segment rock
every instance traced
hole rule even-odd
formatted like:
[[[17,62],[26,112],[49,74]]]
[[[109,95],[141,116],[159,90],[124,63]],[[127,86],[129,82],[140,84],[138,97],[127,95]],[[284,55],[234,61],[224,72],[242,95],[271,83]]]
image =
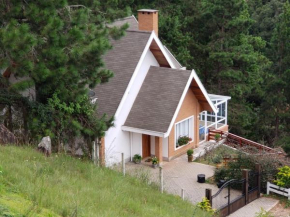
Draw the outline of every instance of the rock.
[[[38,150],[43,153],[47,156],[50,156],[51,154],[51,140],[49,136],[45,137],[43,137],[41,141],[38,145]]]
[[[9,144],[15,144],[17,143],[17,139],[15,135],[11,132],[2,124],[0,124],[0,144],[4,144],[2,145]]]

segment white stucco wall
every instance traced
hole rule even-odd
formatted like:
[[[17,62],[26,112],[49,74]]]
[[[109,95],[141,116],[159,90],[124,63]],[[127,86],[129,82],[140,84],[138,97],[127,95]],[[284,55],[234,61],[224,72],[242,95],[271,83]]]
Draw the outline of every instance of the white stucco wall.
[[[153,55],[150,50],[148,50],[140,67],[129,91],[125,101],[117,117],[115,117],[114,127],[112,127],[106,132],[105,141],[105,150],[106,162],[108,166],[121,161],[121,153],[124,152],[126,161],[130,160],[130,133],[121,130],[121,128],[124,124],[127,118],[140,89],[147,74],[148,70],[151,66],[159,66],[158,62]],[[133,133],[133,141],[139,141],[140,137]],[[142,135],[141,137],[141,143],[142,141]],[[134,147],[135,148],[134,144],[132,144]],[[142,152],[142,145],[141,150]]]
[[[162,153],[163,157],[164,157],[168,159],[168,137],[164,138],[162,138]]]
[[[150,136],[150,149],[151,155],[155,155],[155,136]]]

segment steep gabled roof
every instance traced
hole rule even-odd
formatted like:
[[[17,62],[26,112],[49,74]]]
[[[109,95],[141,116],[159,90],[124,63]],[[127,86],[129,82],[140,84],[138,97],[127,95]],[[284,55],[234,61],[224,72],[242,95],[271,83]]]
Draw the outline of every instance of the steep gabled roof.
[[[217,112],[216,108],[210,100],[208,95],[197,76],[194,70],[191,71],[187,70],[174,69],[151,66],[140,90],[128,117],[122,129],[128,131],[163,137],[167,137],[171,131],[176,118],[179,112],[185,96],[189,88],[193,91],[202,107],[206,110]],[[201,94],[196,94],[197,87]]]
[[[105,113],[110,116],[114,115],[121,101],[127,87],[138,63],[148,41],[151,34],[150,32],[138,31],[127,31],[125,36],[118,40],[113,40],[111,41],[113,49],[109,51],[104,57],[105,67],[110,70],[114,71],[114,77],[109,80],[109,82],[102,84],[98,85],[93,89],[96,94],[98,107],[98,114],[102,115]]]
[[[149,70],[133,106],[124,126],[134,128],[163,133],[166,133],[169,127],[179,103],[180,100],[191,74],[191,71],[185,70],[181,70],[151,66]]]
[[[133,14],[132,16],[116,20],[116,21],[111,24],[107,25],[110,27],[114,26],[119,27],[127,23],[129,24],[129,26],[128,30],[138,31],[138,22],[134,16]]]

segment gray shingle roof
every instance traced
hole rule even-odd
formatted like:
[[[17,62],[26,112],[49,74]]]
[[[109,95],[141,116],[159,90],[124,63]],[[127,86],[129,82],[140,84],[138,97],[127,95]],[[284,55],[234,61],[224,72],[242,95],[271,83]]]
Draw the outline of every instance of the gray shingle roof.
[[[135,31],[127,31],[125,36],[118,40],[113,40],[111,41],[113,48],[104,56],[104,60],[106,68],[114,72],[114,77],[109,80],[109,82],[102,84],[96,86],[93,91],[96,93],[98,108],[98,114],[102,116],[105,112],[109,116],[113,116],[115,113],[119,105],[135,69],[149,39],[151,32]]]
[[[110,27],[110,26],[114,26],[119,27],[125,24],[126,23],[130,24],[129,25],[129,26],[128,30],[132,30],[137,31],[138,29],[138,23],[134,16],[132,14],[132,16],[116,20],[116,21],[111,24],[107,25]]]
[[[169,127],[171,121],[175,112],[191,73],[191,71],[187,70],[182,70],[166,68],[156,67],[151,66],[146,77],[144,82],[136,99],[129,115],[124,126],[159,132],[166,133]]]

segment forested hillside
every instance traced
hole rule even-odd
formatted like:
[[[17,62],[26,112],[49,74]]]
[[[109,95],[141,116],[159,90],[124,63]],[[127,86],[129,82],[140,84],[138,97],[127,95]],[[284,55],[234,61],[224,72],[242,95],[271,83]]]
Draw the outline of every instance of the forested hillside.
[[[0,109],[4,111],[0,121],[15,133],[22,132],[21,143],[37,141],[44,135],[50,135],[56,148],[63,143],[73,144],[77,137],[82,136],[88,143],[103,134],[111,125],[113,119],[109,117],[100,117],[95,114],[96,107],[88,102],[88,88],[107,81],[113,76],[113,72],[103,69],[102,57],[111,47],[108,37],[121,38],[127,26],[109,29],[105,24],[129,15],[142,8],[159,9],[159,35],[164,44],[172,51],[180,62],[189,69],[195,69],[209,93],[228,95],[232,97],[229,106],[229,123],[231,132],[271,146],[290,144],[290,56],[290,5],[288,0],[151,0],[98,1],[78,1],[72,0],[32,2],[10,0],[0,3],[0,70],[6,69],[20,77],[30,78],[12,85],[0,77]],[[35,101],[31,102],[19,94],[22,91],[34,85],[36,93]],[[20,117],[20,120],[12,121],[12,114]]]
[[[208,92],[225,95],[230,95],[232,99],[229,106],[229,117],[230,131],[239,135],[270,145],[290,143],[290,113],[289,109],[290,97],[290,7],[289,2],[284,0],[173,0],[161,0],[141,1],[136,0],[131,5],[133,12],[141,8],[154,8],[159,10],[159,34],[161,39],[172,51],[181,63],[189,69],[194,68],[202,80]]]

